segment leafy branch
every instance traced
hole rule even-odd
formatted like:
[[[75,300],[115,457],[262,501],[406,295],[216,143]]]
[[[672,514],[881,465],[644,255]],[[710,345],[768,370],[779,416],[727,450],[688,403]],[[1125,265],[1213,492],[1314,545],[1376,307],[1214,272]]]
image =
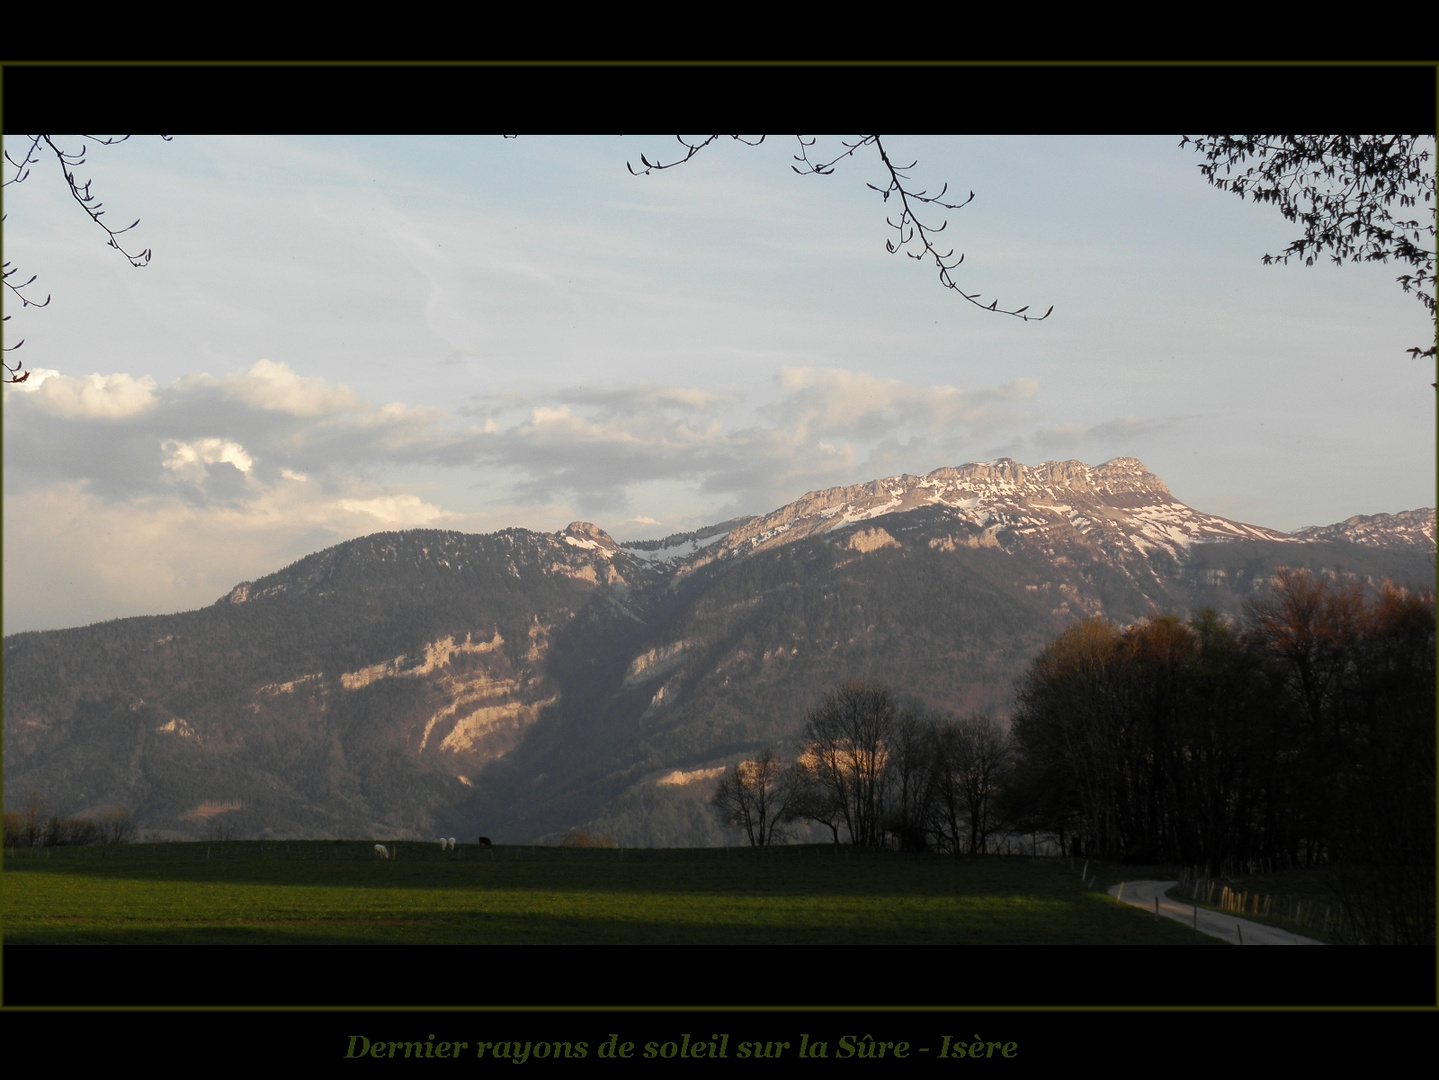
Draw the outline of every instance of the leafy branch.
[[[1301,258],[1306,266],[1326,255],[1335,264],[1397,260],[1412,268],[1396,279],[1405,293],[1414,292],[1432,318],[1435,314],[1435,174],[1430,150],[1422,148],[1420,135],[1204,135],[1184,137],[1179,146],[1189,145],[1206,158],[1199,171],[1214,188],[1275,205],[1288,221],[1301,224],[1305,233],[1277,254],[1264,254],[1265,266]],[[1416,208],[1427,203],[1428,221],[1407,217],[1402,211]],[[1409,348],[1414,358],[1435,357],[1435,346]]]
[[[1053,305],[1041,316],[1028,315],[1029,305],[1013,309],[1000,307],[997,298],[984,305],[978,293],[966,293],[954,279],[953,272],[965,260],[962,253],[956,257],[953,249],[941,252],[934,240],[947,226],[947,216],[936,225],[919,217],[922,209],[931,208],[941,212],[961,209],[975,198],[974,192],[961,202],[946,203],[947,183],[934,195],[912,188],[910,172],[918,164],[895,165],[885,149],[879,135],[867,135],[853,142],[843,142],[844,151],[827,161],[814,161],[809,155],[817,140],[796,135],[799,150],[794,159],[798,164],[792,167],[798,175],[829,176],[841,161],[855,156],[862,148],[873,147],[889,176],[887,187],[867,184],[887,205],[894,197],[899,207],[898,217],[886,217],[887,224],[895,231],[895,238],[886,241],[886,248],[892,254],[902,252],[916,261],[930,262],[937,268],[941,284],[981,310],[1016,317],[1026,321],[1043,321],[1053,312]],[[671,161],[653,160],[642,154],[639,168],[627,163],[631,175],[644,175],[685,164],[701,151],[721,139],[718,134],[694,141],[676,135],[684,150],[683,155]],[[732,134],[731,139],[755,147],[764,141],[765,136],[752,138]]]

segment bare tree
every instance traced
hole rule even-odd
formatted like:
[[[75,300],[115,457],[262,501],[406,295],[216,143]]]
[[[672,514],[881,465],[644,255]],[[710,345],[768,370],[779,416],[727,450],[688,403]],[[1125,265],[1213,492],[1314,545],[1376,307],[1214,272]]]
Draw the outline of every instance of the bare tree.
[[[844,811],[833,790],[821,777],[819,757],[804,749],[792,767],[791,796],[788,807],[788,815],[791,820],[804,820],[827,827],[835,844],[840,842],[839,827],[844,821]]]
[[[999,827],[998,794],[1010,771],[1011,753],[1008,737],[995,720],[985,716],[972,716],[956,720],[947,720],[940,725],[935,740],[935,777],[936,803],[942,835],[955,854],[964,849],[973,854],[985,854],[988,839]]]
[[[887,798],[885,768],[899,712],[888,686],[879,682],[850,681],[826,695],[822,703],[808,714],[803,737],[806,749],[804,756],[817,784],[826,790],[839,819],[844,823],[849,842],[860,847],[883,847],[886,837]]]
[[[902,852],[922,852],[927,850],[935,799],[936,763],[936,723],[917,711],[904,708],[896,719],[886,758],[885,766],[888,809],[887,828]]]
[[[1052,313],[1053,305],[1042,316],[1028,315],[1029,304],[1013,309],[1000,307],[997,299],[984,303],[979,292],[967,293],[955,280],[952,273],[964,262],[963,252],[956,257],[953,248],[943,251],[934,243],[949,221],[941,212],[959,210],[975,199],[973,190],[962,201],[946,202],[948,183],[933,195],[912,185],[910,173],[918,164],[896,165],[884,147],[881,135],[865,135],[852,142],[842,141],[845,150],[827,160],[814,160],[810,155],[818,139],[797,134],[798,151],[793,168],[798,175],[829,176],[842,161],[872,147],[888,178],[886,186],[865,185],[880,195],[886,206],[893,200],[897,212],[886,219],[895,236],[885,244],[891,254],[902,252],[911,258],[935,266],[941,284],[981,310],[1018,317],[1024,321],[1042,321]],[[723,136],[712,135],[692,140],[676,135],[685,152],[672,161],[652,160],[642,154],[639,167],[628,165],[633,175],[644,175],[682,165]],[[731,134],[731,139],[752,147],[763,143],[765,136],[749,137]],[[928,214],[931,210],[942,217],[936,225]]]
[[[1263,650],[1279,661],[1294,699],[1301,705],[1307,731],[1305,740],[1317,766],[1330,752],[1337,707],[1347,689],[1358,640],[1362,634],[1365,604],[1362,590],[1357,582],[1319,577],[1308,570],[1277,567],[1272,588],[1246,604],[1248,625]]]
[[[101,834],[100,842],[108,844],[126,844],[131,842],[136,833],[136,827],[127,811],[120,809],[114,809],[100,816],[98,823]]]
[[[106,211],[91,190],[91,179],[79,179],[78,172],[86,163],[86,154],[91,144],[111,146],[128,140],[131,136],[77,136],[78,148],[72,149],[57,142],[60,136],[28,135],[25,153],[15,156],[5,150],[5,161],[15,172],[2,182],[5,187],[20,184],[30,177],[32,166],[52,157],[57,161],[73,199],[93,222],[106,234],[106,245],[120,252],[135,268],[146,266],[151,258],[151,249],[127,250],[118,238],[138,226],[139,218],[124,228],[114,229],[102,219]],[[19,270],[7,260],[3,265],[3,283],[21,303],[23,308],[48,306],[52,297],[48,294],[42,302],[25,293],[38,279],[33,273],[24,283],[18,283]],[[0,381],[19,383],[28,379],[30,373],[23,370],[23,362],[12,363],[6,357]],[[12,346],[4,346],[4,353],[12,352],[24,344],[23,339]],[[8,322],[11,316],[6,315],[3,320]]]
[[[710,804],[719,810],[726,825],[743,829],[750,845],[760,847],[783,840],[783,825],[788,819],[788,805],[793,788],[793,774],[784,764],[773,749],[767,747],[753,760],[741,762],[726,771],[719,782]]]
[[[38,788],[31,787],[23,815],[21,834],[23,838],[23,846],[32,848],[40,846],[43,840],[44,828],[42,821],[43,806]]]

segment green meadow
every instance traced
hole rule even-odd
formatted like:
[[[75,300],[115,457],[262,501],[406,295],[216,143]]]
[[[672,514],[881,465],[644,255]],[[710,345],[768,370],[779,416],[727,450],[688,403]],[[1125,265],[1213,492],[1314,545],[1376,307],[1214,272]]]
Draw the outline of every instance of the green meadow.
[[[1102,891],[1107,880],[1161,875],[1131,868],[1090,866],[1091,889],[1068,860],[1005,856],[962,858],[861,851],[831,845],[653,850],[502,846],[441,852],[437,845],[401,841],[389,861],[376,858],[370,841],[224,842],[7,850],[3,867],[4,940],[16,944],[203,944],[962,945],[1194,944],[1191,930],[1115,902]]]

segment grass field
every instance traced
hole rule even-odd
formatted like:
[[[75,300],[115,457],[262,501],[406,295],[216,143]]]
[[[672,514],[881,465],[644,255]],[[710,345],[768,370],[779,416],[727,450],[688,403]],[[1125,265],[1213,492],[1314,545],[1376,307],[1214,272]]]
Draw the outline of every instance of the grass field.
[[[955,858],[856,851],[825,845],[754,849],[625,850],[468,846],[443,854],[435,844],[400,842],[395,860],[376,860],[370,841],[259,842],[229,841],[7,851],[3,884],[4,939],[13,944],[188,944],[979,945],[1193,944],[1189,929],[1117,904],[1103,893],[1104,880],[1087,889],[1067,860],[1018,857]]]

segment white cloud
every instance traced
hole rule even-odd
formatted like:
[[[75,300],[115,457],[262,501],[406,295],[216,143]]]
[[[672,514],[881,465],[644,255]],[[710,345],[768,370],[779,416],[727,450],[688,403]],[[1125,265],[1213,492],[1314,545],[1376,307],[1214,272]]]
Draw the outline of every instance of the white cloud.
[[[186,498],[232,503],[244,493],[229,465],[241,474],[249,488],[301,477],[334,496],[354,476],[374,477],[409,463],[476,465],[476,434],[463,431],[444,410],[393,403],[379,408],[319,378],[300,378],[284,366],[261,361],[244,374],[219,379],[206,374],[189,374],[157,390],[153,379],[119,375],[81,380],[51,374],[34,391],[6,394],[5,439],[6,484],[29,489],[52,482],[86,481],[112,501],[148,497],[172,489],[177,479],[195,487]]]
[[[4,500],[4,563],[5,633],[86,624],[110,618],[194,609],[213,602],[241,581],[261,577],[329,545],[380,530],[430,525],[442,512],[414,496],[357,489],[338,499],[318,497],[313,485],[286,483],[252,489],[247,500],[230,504],[207,504],[164,493],[117,502],[100,497],[81,482],[69,482],[18,494],[6,493]],[[491,530],[506,523],[456,517],[454,527]]]
[[[335,501],[334,506],[350,514],[368,516],[390,527],[411,528],[427,526],[446,514],[442,508],[425,502],[411,494],[379,496],[367,499],[343,499]]]
[[[215,438],[206,438],[189,443],[183,443],[176,440],[166,440],[161,445],[168,456],[162,464],[163,468],[191,477],[203,475],[205,466],[217,463],[229,463],[242,472],[249,473],[255,463],[241,445],[232,441]]]
[[[263,359],[254,364],[245,374],[228,376],[223,382],[226,393],[254,408],[301,417],[316,417],[363,409],[363,404],[356,394],[343,385],[330,385],[320,378],[303,378],[297,375],[285,364]]]
[[[924,471],[950,462],[976,435],[1027,419],[1012,406],[1036,393],[1031,379],[975,390],[917,384],[841,369],[785,368],[775,378],[776,400],[747,403],[740,394],[680,386],[574,387],[547,394],[545,399],[496,398],[479,426],[436,408],[396,402],[377,407],[322,379],[301,377],[282,364],[261,360],[240,376],[188,375],[157,392],[152,380],[120,375],[85,383],[54,374],[7,412],[6,451],[12,479],[29,489],[60,481],[85,481],[112,502],[174,492],[174,480],[186,481],[186,500],[232,507],[263,498],[270,486],[300,480],[317,489],[312,497],[349,500],[336,508],[393,526],[431,523],[449,507],[413,497],[394,478],[398,469],[440,470],[452,485],[484,486],[491,500],[498,484],[512,483],[511,495],[531,505],[574,504],[588,514],[622,511],[639,485],[665,481],[708,496],[724,494],[760,509],[805,489],[869,478],[865,469]],[[62,430],[54,403],[39,400],[54,384],[57,400],[91,400],[88,414],[68,413]],[[150,404],[121,431],[103,423],[125,402]],[[362,477],[371,490],[353,495],[348,486]],[[476,480],[467,480],[459,470],[484,470]]]
[[[67,376],[48,369],[33,372],[31,379],[14,387],[18,391],[28,391],[27,397],[38,407],[51,415],[67,419],[93,419],[116,420],[136,416],[151,410],[156,406],[155,381],[148,377],[136,379],[127,374]]]
[[[758,511],[805,490],[870,478],[872,469],[923,471],[964,459],[952,457],[978,434],[1031,419],[1011,404],[1033,396],[1039,384],[1027,379],[976,390],[921,385],[841,369],[785,368],[775,378],[778,400],[752,406],[746,415],[743,400],[734,395],[649,386],[607,391],[577,390],[556,393],[543,403],[529,403],[526,417],[499,428],[471,429],[473,453],[526,477],[514,489],[521,498],[569,496],[588,514],[623,512],[637,487],[655,481],[681,482],[706,495],[725,494]]]
[[[995,408],[996,403],[1030,398],[1039,386],[1034,380],[1020,379],[1002,386],[978,391],[963,391],[951,386],[921,386],[894,379],[881,379],[865,373],[831,369],[820,371],[810,368],[784,368],[777,379],[786,396],[779,413],[800,442],[831,433],[873,434],[902,427],[916,427],[935,435],[958,423],[978,427],[1014,419],[1008,410]]]
[[[44,368],[28,369],[22,381],[16,382],[7,381],[3,385],[7,397],[12,393],[31,393],[38,389],[43,382],[52,377],[60,375],[60,371]]]

